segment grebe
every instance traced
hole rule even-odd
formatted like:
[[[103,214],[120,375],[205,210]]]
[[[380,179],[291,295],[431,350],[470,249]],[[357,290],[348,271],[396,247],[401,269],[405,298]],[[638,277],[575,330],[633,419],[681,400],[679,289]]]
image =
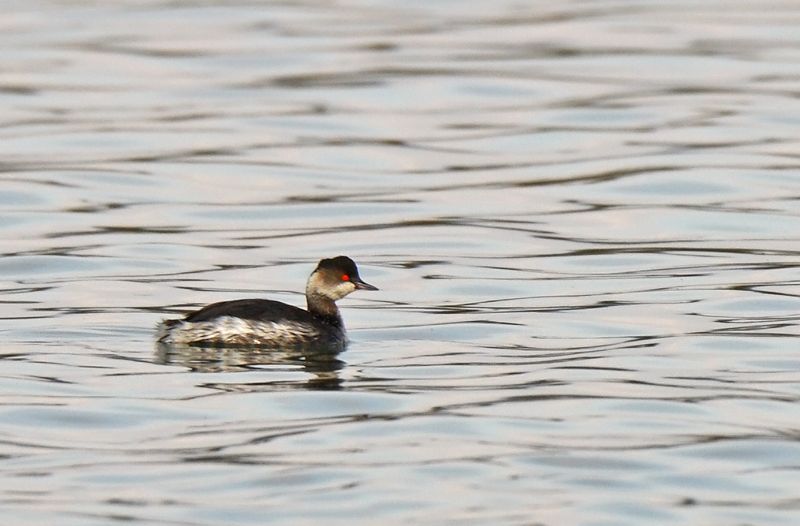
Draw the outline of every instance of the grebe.
[[[184,344],[196,346],[264,346],[281,348],[310,346],[329,348],[343,348],[347,341],[344,325],[335,302],[356,290],[379,290],[360,278],[356,265],[349,257],[340,256],[330,259],[322,259],[309,277],[306,287],[307,310],[276,301],[261,299],[244,299],[214,303],[186,315],[183,319],[165,320],[158,325],[157,341],[169,344]]]

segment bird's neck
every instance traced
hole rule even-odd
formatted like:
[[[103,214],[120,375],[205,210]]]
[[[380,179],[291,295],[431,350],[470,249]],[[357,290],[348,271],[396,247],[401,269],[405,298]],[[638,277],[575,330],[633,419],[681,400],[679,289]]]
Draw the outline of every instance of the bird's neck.
[[[306,295],[308,311],[314,316],[334,326],[342,326],[342,321],[340,315],[339,310],[334,301],[320,294],[312,293]]]

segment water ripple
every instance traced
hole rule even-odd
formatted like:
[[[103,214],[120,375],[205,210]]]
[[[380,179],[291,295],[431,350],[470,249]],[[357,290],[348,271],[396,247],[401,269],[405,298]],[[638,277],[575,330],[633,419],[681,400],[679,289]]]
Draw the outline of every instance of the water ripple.
[[[120,520],[191,526],[215,524],[350,524],[366,515],[381,523],[564,524],[795,524],[798,426],[798,217],[798,9],[794,3],[774,0],[755,6],[713,0],[699,4],[611,3],[398,3],[372,0],[355,3],[41,3],[8,7],[0,23],[5,75],[0,79],[0,205],[3,362],[0,446],[6,476],[0,492],[5,514],[13,524],[103,525]],[[297,305],[314,262],[342,252],[351,256],[381,292],[340,302],[352,343],[340,355],[158,347],[152,341],[155,322],[214,301],[265,296]]]

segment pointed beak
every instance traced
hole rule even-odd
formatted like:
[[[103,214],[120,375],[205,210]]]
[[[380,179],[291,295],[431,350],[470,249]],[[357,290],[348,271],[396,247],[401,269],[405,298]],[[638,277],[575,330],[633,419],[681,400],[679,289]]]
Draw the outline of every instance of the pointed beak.
[[[351,282],[355,285],[357,290],[368,290],[375,291],[380,289],[372,285],[365,282],[359,278],[351,279]]]

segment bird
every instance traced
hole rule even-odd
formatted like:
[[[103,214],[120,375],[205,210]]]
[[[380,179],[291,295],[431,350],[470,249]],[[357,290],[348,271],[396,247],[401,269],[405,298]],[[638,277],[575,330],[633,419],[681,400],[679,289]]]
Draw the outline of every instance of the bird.
[[[190,313],[180,319],[163,320],[157,327],[156,340],[162,344],[182,344],[201,347],[248,346],[284,348],[308,347],[343,348],[348,343],[346,332],[336,301],[357,290],[375,291],[379,288],[362,281],[355,263],[350,257],[340,256],[322,259],[308,278],[305,291],[307,310],[281,302],[265,299],[243,299],[213,303]]]

